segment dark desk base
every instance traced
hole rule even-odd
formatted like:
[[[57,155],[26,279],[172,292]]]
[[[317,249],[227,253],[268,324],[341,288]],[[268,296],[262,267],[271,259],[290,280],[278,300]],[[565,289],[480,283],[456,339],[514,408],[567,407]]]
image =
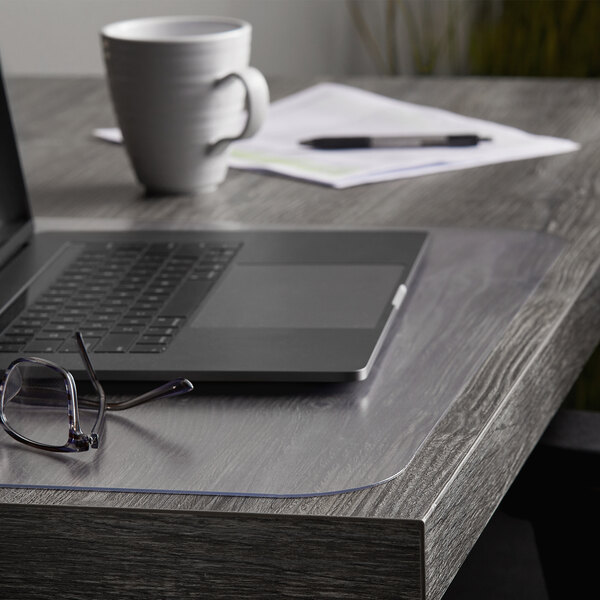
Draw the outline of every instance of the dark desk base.
[[[550,600],[591,597],[598,592],[598,540],[600,536],[600,413],[581,411],[560,411],[552,421],[537,447],[524,466],[503,502],[503,506],[507,511],[530,521],[533,527]],[[568,515],[572,518],[557,518],[558,514]]]
[[[514,600],[564,600],[568,598],[588,598],[597,595],[598,582],[597,567],[598,558],[597,543],[600,536],[600,413],[562,410],[551,422],[545,434],[525,465],[445,595],[443,600],[500,600],[508,597]],[[572,519],[561,519],[556,516],[566,513],[572,515]]]

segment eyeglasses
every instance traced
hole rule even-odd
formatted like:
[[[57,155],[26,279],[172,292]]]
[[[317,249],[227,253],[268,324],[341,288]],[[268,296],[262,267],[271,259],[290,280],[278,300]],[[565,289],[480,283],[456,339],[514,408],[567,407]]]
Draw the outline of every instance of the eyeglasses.
[[[97,396],[96,400],[78,399],[75,381],[71,373],[54,363],[41,358],[30,357],[17,359],[10,364],[1,383],[0,408],[0,419],[7,433],[20,442],[38,449],[56,452],[79,452],[98,447],[106,411],[121,411],[155,399],[175,396],[191,391],[194,386],[186,379],[176,379],[133,399],[114,403],[106,402],[105,394],[92,365],[81,334],[77,332],[75,336],[80,354]],[[90,433],[84,433],[83,428],[87,425]]]

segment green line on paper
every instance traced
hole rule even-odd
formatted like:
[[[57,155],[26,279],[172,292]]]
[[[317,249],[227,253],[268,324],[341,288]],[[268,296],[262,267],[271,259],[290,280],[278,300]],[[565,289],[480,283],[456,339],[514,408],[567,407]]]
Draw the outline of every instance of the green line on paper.
[[[232,157],[253,162],[258,166],[266,166],[275,165],[288,166],[309,173],[315,173],[334,176],[338,175],[343,176],[354,173],[358,170],[356,168],[318,163],[301,158],[272,155],[255,151],[251,151],[238,149],[234,149],[230,152]]]

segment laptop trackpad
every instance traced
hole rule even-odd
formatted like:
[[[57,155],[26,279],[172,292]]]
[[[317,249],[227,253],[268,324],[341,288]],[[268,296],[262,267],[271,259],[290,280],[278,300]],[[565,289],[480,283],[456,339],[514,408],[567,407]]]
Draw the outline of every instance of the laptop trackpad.
[[[237,264],[232,267],[215,291],[208,298],[192,324],[193,327],[247,328],[375,328],[384,309],[388,307],[402,279],[403,265],[316,265],[312,264],[276,265]]]

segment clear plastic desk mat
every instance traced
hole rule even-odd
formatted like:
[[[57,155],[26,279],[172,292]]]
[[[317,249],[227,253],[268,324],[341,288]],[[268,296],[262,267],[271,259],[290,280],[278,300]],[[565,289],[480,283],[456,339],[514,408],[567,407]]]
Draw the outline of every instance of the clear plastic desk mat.
[[[561,250],[563,242],[555,237],[529,232],[433,229],[425,259],[367,381],[343,384],[197,384],[194,394],[153,402],[119,413],[108,413],[100,449],[62,456],[26,448],[0,430],[0,486],[265,496],[310,496],[360,489],[386,481],[401,472],[476,370],[495,347],[509,323]]]

